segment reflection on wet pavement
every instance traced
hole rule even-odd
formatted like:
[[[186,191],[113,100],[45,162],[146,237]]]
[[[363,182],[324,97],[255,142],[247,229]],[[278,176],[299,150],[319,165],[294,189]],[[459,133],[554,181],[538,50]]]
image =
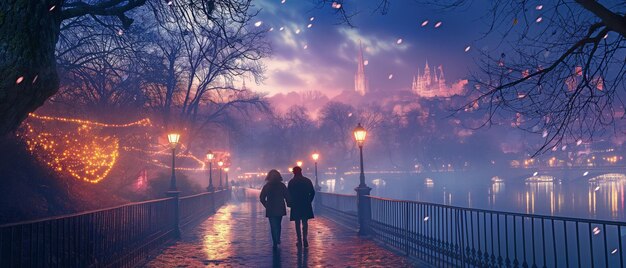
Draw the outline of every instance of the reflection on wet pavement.
[[[381,248],[371,241],[359,238],[354,231],[346,229],[322,217],[318,217],[310,222],[309,239],[310,247],[299,251],[295,245],[295,229],[292,222],[289,222],[287,217],[283,218],[282,244],[277,251],[272,251],[268,220],[264,216],[264,209],[257,202],[234,202],[223,207],[214,215],[190,230],[183,230],[182,238],[162,251],[160,255],[154,257],[146,266],[151,267],[261,267],[410,267],[411,265],[406,259]]]

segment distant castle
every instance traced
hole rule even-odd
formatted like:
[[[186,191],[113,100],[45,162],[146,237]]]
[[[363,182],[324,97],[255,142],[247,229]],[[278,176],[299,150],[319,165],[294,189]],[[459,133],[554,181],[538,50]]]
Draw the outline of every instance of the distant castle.
[[[364,71],[365,67],[361,42],[359,42],[359,50],[358,57],[357,72],[355,75],[355,90],[359,95],[364,96],[368,91],[368,87],[369,87],[367,78]]]
[[[419,68],[416,76],[414,76],[412,84],[412,92],[420,96],[429,98],[435,97],[439,94],[446,90],[445,77],[444,79],[443,67],[440,65],[436,68],[432,74],[427,60],[422,74],[420,74]]]

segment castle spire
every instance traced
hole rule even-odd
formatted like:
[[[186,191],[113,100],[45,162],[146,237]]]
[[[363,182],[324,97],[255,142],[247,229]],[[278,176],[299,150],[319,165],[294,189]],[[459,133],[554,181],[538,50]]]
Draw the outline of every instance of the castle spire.
[[[355,75],[355,91],[362,96],[364,96],[368,90],[368,82],[364,71],[365,67],[363,55],[363,49],[362,44],[360,39],[359,41],[359,49],[358,56],[357,71]]]

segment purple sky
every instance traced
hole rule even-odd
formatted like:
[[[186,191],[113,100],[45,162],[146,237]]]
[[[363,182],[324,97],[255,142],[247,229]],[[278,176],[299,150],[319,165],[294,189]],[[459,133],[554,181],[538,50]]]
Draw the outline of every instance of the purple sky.
[[[376,0],[356,1],[347,1],[344,5],[348,10],[360,12],[353,18],[354,28],[340,23],[331,6],[316,8],[310,1],[296,0],[287,0],[281,4],[281,0],[258,0],[255,5],[262,10],[257,20],[263,23],[258,27],[273,28],[268,37],[273,49],[273,55],[264,61],[267,68],[266,79],[262,84],[248,86],[259,91],[271,94],[319,90],[332,97],[344,90],[353,90],[358,44],[360,39],[365,49],[364,56],[368,63],[366,70],[371,90],[389,90],[408,89],[418,68],[423,69],[426,59],[431,66],[442,65],[449,85],[466,77],[473,64],[473,50],[477,47],[485,48],[485,44],[475,43],[485,28],[484,22],[479,19],[484,14],[486,6],[481,7],[477,5],[457,11],[443,12],[434,7],[417,4],[411,1],[392,1],[388,15],[373,13]],[[424,28],[420,25],[426,20],[430,21]],[[438,21],[442,22],[439,28],[434,27]],[[471,46],[469,53],[464,51],[467,46]],[[389,74],[393,74],[393,78],[388,80]]]

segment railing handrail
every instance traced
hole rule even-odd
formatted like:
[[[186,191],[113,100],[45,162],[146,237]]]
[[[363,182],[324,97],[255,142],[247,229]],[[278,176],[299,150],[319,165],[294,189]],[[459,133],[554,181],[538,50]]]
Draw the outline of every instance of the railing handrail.
[[[389,198],[367,195],[369,198],[378,200],[398,202],[404,202],[423,205],[438,206],[444,208],[455,209],[459,210],[480,212],[484,213],[499,214],[509,216],[513,216],[531,218],[554,220],[566,221],[581,222],[586,223],[601,224],[622,226],[626,226],[626,222],[615,221],[595,219],[590,219],[570,217],[559,216],[538,214],[531,214],[523,213],[492,210],[476,208],[469,208],[456,206],[446,205],[435,203],[419,201],[397,199]],[[341,194],[335,193],[321,192],[319,193],[325,194],[341,196],[345,196],[356,197],[356,195]]]
[[[324,192],[320,192],[318,193],[325,194],[333,195],[337,196],[350,197],[356,197],[356,195],[345,194],[333,193]]]
[[[37,223],[46,221],[62,219],[65,218],[76,217],[100,212],[113,210],[131,206],[147,204],[151,203],[155,203],[168,200],[173,199],[172,197],[162,198],[137,202],[133,202],[117,206],[99,209],[80,212],[47,217],[45,218],[31,220],[11,223],[4,224],[0,225],[0,228],[11,227],[20,225]]]
[[[207,195],[224,191],[227,191],[225,190],[217,190],[213,192],[204,192],[192,195],[181,197],[178,199],[185,200],[183,199],[188,199],[204,195]]]

